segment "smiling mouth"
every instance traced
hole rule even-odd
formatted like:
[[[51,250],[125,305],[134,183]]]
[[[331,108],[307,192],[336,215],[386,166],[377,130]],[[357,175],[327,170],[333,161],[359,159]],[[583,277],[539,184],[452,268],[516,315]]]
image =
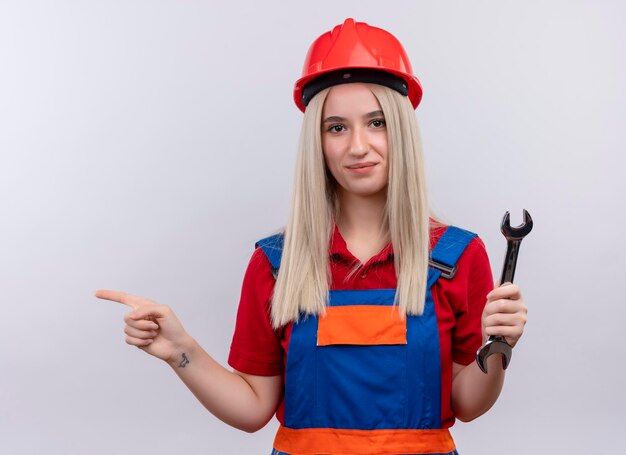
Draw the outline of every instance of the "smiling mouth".
[[[362,163],[356,164],[349,166],[346,167],[349,169],[359,169],[371,167],[375,166],[378,163],[373,163],[369,162],[367,163]]]

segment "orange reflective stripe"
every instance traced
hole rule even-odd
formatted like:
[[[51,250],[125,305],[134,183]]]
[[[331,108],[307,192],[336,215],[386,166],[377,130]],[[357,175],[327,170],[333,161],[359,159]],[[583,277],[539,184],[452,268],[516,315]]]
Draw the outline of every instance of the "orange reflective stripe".
[[[347,306],[332,306],[326,308],[326,314],[318,319],[317,346],[324,346],[338,344],[367,345],[402,344],[406,344],[406,318],[401,319],[398,307],[374,305],[351,305]]]
[[[320,454],[341,455],[389,455],[402,453],[437,454],[452,452],[456,447],[448,429],[426,430],[409,429],[385,430],[349,430],[326,428],[302,429],[293,429],[281,426],[278,431],[274,443],[274,449],[294,455],[316,455]]]

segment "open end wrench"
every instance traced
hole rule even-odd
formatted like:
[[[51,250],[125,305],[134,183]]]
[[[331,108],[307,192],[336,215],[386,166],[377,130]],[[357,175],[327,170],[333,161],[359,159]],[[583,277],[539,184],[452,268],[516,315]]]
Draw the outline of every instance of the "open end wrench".
[[[523,213],[524,221],[522,225],[515,227],[510,227],[510,215],[508,211],[504,215],[501,225],[501,231],[507,240],[507,248],[500,283],[501,285],[507,282],[512,283],[514,277],[517,259],[522,239],[531,232],[533,226],[533,222],[529,213],[524,208]],[[512,354],[512,349],[503,336],[490,336],[487,342],[477,351],[476,360],[483,373],[487,374],[487,358],[494,354],[498,353],[502,354],[502,368],[506,369],[509,365]]]

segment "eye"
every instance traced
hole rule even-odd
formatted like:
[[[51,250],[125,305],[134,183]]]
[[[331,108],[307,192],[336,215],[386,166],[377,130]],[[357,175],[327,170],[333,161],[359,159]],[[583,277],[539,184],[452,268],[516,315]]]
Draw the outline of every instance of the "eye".
[[[333,133],[339,133],[346,129],[345,128],[344,125],[340,124],[333,124],[327,128],[327,131]]]
[[[381,118],[382,119],[375,119],[370,122],[370,125],[374,127],[375,128],[383,128],[387,125],[386,124],[385,120]]]

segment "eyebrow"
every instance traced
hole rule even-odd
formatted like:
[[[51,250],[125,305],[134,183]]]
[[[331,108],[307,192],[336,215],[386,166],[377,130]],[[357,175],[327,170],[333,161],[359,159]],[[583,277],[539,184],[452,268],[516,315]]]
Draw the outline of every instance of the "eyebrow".
[[[378,110],[370,112],[364,115],[363,118],[368,119],[376,117],[384,116],[384,114],[382,110]],[[346,121],[346,119],[342,117],[338,116],[330,116],[323,120],[323,123],[337,122],[341,122]]]

